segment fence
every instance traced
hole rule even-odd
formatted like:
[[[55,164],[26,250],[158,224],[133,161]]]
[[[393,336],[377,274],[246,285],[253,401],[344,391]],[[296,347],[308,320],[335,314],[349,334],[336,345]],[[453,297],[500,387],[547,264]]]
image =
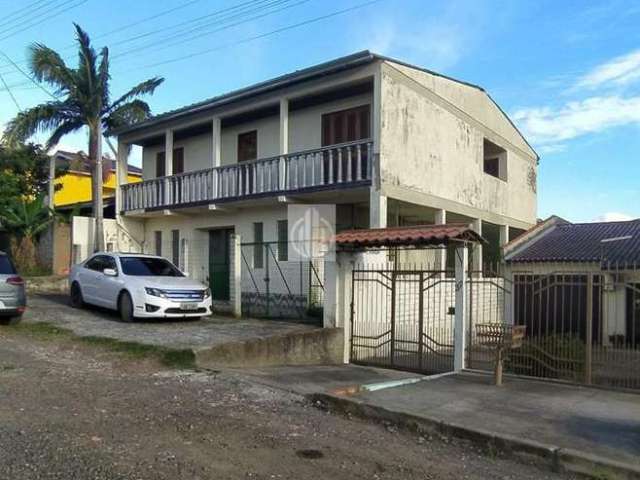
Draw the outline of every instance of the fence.
[[[575,271],[557,271],[546,273],[538,271],[513,271],[505,284],[503,299],[497,298],[497,311],[509,323],[526,326],[526,335],[522,348],[510,352],[505,369],[515,374],[611,387],[640,389],[640,274],[635,267],[605,265],[602,269],[586,268]],[[492,368],[491,354],[476,342],[473,336],[474,326],[485,321],[479,313],[470,310],[469,367],[483,369]]]
[[[300,255],[299,242],[261,242],[257,243],[242,243],[241,248],[241,266],[242,308],[243,314],[254,317],[289,319],[310,323],[321,324],[324,298],[324,262],[322,258],[308,258]]]

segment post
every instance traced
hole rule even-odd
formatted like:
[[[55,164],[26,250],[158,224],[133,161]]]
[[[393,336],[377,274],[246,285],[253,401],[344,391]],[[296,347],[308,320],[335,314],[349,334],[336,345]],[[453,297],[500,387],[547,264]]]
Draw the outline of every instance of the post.
[[[447,248],[441,248],[436,254],[436,260],[438,264],[436,268],[442,271],[446,270],[446,262]],[[442,209],[438,209],[435,213],[435,224],[442,225],[446,224],[446,210]]]
[[[212,167],[217,167],[221,166],[221,121],[220,117],[214,117],[212,120]]]
[[[381,191],[372,187],[370,190],[370,222],[370,228],[387,228],[387,197],[380,192]]]
[[[171,129],[167,129],[165,133],[165,173],[166,177],[173,175],[173,132]],[[170,181],[167,177],[165,180],[165,196],[163,204],[166,205],[171,205],[171,185]]]
[[[587,290],[586,295],[586,312],[585,359],[585,383],[589,386],[592,382],[592,354],[593,332],[593,273],[588,273],[586,286]]]
[[[325,294],[323,316],[323,327],[330,328],[338,327],[343,329],[344,337],[344,362],[349,364],[350,358],[350,352],[352,312],[352,280],[354,264],[354,257],[353,253],[337,252],[334,261],[325,260]]]
[[[473,248],[472,269],[476,276],[481,276],[483,268],[483,248],[480,243],[476,243]],[[472,225],[473,230],[480,235],[482,235],[482,220],[478,218],[473,220]]]
[[[455,309],[454,332],[454,371],[459,372],[465,368],[466,328],[467,306],[467,276],[468,254],[468,246],[466,244],[458,246],[455,250]]]
[[[242,314],[241,293],[242,295],[241,274],[241,236],[238,234],[232,234],[230,238],[230,299],[232,315],[236,318],[240,318]]]
[[[280,101],[280,113],[279,122],[280,126],[279,133],[279,144],[280,154],[284,155],[288,154],[289,132],[289,100],[283,97]]]
[[[116,217],[125,209],[125,199],[122,192],[122,186],[128,184],[128,162],[129,146],[118,140],[117,150],[116,169],[116,174],[115,178],[116,182]]]

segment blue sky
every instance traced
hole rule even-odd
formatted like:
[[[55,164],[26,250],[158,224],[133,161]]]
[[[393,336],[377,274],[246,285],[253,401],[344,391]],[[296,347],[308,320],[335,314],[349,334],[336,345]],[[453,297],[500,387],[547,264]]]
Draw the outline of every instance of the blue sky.
[[[96,46],[109,45],[112,59],[112,91],[114,95],[151,76],[163,76],[167,80],[149,101],[154,112],[158,113],[339,56],[365,49],[392,56],[483,86],[519,126],[541,156],[539,176],[539,217],[557,214],[574,221],[640,217],[640,58],[640,1],[589,1],[384,0],[326,19],[256,39],[260,35],[364,3],[368,0],[263,0],[262,9],[250,21],[228,20],[238,10],[218,11],[247,4],[249,0],[109,0],[0,0],[0,49],[23,68],[27,45],[38,41],[58,50],[74,62],[72,21],[77,22],[92,35]],[[25,79],[0,54],[0,71],[22,109],[47,100],[47,95]],[[7,91],[0,84],[0,127],[18,111]],[[86,149],[86,136],[82,133],[63,139],[60,148]],[[198,38],[186,39],[186,30]]]

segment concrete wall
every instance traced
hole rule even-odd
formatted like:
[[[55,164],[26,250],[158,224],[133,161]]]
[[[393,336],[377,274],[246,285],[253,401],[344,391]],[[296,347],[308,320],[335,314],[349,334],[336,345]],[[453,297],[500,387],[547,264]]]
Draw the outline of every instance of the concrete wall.
[[[520,228],[534,224],[536,217],[536,181],[537,169],[535,155],[514,128],[486,94],[474,88],[424,72],[385,61],[381,69],[381,103],[380,150],[381,188],[387,195],[415,203],[428,205],[502,224],[506,222]],[[483,141],[484,137],[507,150],[508,176],[506,182],[483,172]]]
[[[94,217],[73,216],[71,227],[71,263],[79,263],[86,259],[93,253],[94,223]],[[104,234],[105,248],[109,251],[132,252],[139,252],[141,246],[126,228],[118,224],[115,219],[104,219]],[[128,222],[133,226],[133,222]]]

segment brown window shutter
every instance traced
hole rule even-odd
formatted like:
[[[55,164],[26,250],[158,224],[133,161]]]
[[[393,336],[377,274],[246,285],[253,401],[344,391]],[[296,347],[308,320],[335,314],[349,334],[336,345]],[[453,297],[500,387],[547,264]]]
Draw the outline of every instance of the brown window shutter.
[[[239,162],[248,161],[257,159],[257,129],[252,131],[246,132],[238,135],[237,156]]]
[[[368,104],[360,107],[330,113],[322,115],[322,146],[332,145],[346,142],[350,142],[369,138],[370,134],[370,108]]]
[[[166,175],[165,164],[165,152],[158,152],[156,155],[156,177],[162,177]]]
[[[173,154],[173,174],[179,174],[184,172],[184,149],[182,147],[174,149]]]

